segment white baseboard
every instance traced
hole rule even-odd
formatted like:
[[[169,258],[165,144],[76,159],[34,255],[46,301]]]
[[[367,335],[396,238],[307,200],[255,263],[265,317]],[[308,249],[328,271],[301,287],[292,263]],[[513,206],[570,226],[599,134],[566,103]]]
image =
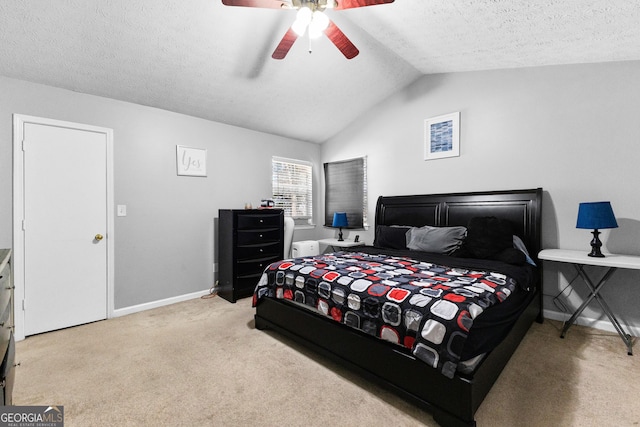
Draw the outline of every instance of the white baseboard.
[[[150,302],[114,310],[113,313],[113,317],[119,317],[139,312],[164,306],[201,297],[210,293],[209,289],[206,290],[192,293]]]
[[[580,316],[576,319],[575,324],[605,331],[617,333],[616,330],[608,318],[601,319],[597,319]],[[571,314],[544,309],[543,312],[544,317],[548,319],[564,322],[569,320]],[[631,335],[636,337],[640,336],[640,327],[624,324],[618,319],[625,331]]]

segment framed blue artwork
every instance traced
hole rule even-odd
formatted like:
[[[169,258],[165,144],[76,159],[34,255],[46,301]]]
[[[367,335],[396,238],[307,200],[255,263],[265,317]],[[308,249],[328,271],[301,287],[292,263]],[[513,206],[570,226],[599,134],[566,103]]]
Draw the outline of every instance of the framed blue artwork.
[[[451,157],[456,157],[460,155],[459,138],[459,126],[460,112],[452,113],[431,118],[425,120],[424,160],[430,160]]]

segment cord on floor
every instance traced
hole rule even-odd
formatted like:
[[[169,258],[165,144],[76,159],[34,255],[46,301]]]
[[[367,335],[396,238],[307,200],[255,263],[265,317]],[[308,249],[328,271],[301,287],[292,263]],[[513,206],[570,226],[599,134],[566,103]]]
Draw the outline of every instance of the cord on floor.
[[[218,281],[216,281],[209,290],[209,293],[200,297],[203,299],[207,299],[214,298],[216,295],[217,297],[218,289]]]
[[[569,310],[565,303],[561,298],[561,297],[568,288],[570,288],[568,294],[564,297],[567,298],[573,293],[573,289],[572,284],[579,276],[579,274],[577,274],[555,295],[544,295],[548,297],[552,297],[552,300],[555,307],[559,309],[565,314],[569,315]],[[566,318],[563,323],[567,321]]]

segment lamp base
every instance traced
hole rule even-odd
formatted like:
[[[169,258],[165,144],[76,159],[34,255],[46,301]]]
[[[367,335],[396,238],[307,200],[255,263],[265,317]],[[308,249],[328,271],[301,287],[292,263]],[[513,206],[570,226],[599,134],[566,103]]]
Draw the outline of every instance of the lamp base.
[[[594,257],[604,257],[606,256],[602,254],[600,247],[601,249],[602,244],[599,238],[599,233],[598,229],[594,229],[592,233],[594,237],[590,243],[592,248],[591,252],[587,256]]]
[[[339,228],[338,241],[344,241],[343,237],[343,233],[341,228]]]

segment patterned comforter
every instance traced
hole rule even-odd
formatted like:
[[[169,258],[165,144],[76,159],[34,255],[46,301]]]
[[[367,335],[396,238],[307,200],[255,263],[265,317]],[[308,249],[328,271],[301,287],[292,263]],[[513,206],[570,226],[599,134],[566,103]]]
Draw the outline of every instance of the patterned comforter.
[[[451,267],[401,256],[355,252],[339,252],[317,256],[277,261],[266,268],[254,293],[254,307],[264,296],[293,301],[316,310],[326,316],[366,333],[410,349],[414,356],[440,371],[444,375],[450,378],[454,376],[466,338],[475,318],[489,307],[505,300],[516,288],[516,280],[502,273],[458,267]]]

